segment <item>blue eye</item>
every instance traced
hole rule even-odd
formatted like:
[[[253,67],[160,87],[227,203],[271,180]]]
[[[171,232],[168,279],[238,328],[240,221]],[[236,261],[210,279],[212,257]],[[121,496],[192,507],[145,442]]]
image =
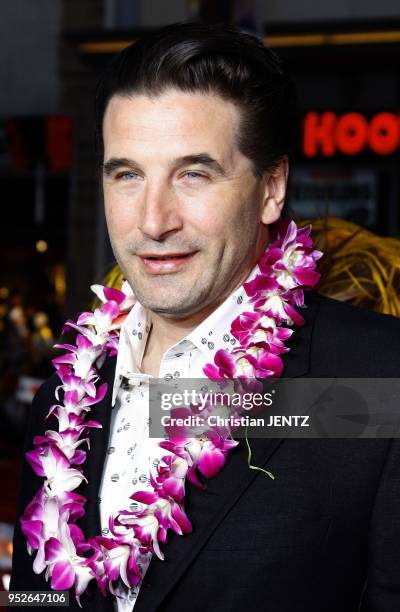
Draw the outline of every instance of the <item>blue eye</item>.
[[[126,171],[118,174],[117,174],[116,178],[125,181],[131,179],[136,180],[139,176],[138,174],[132,171]]]
[[[184,175],[190,179],[207,179],[207,177],[205,175],[195,171],[187,171]]]

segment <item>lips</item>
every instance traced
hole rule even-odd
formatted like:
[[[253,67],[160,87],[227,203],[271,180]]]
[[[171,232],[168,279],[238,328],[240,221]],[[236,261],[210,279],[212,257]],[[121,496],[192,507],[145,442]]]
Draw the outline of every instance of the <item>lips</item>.
[[[140,259],[142,262],[144,269],[148,272],[154,274],[164,274],[176,272],[186,265],[197,253],[172,253],[161,255],[148,253],[140,255]]]
[[[164,259],[169,259],[185,257],[192,254],[193,253],[179,253],[157,254],[148,254],[146,253],[139,256],[143,259],[151,259],[155,260]]]

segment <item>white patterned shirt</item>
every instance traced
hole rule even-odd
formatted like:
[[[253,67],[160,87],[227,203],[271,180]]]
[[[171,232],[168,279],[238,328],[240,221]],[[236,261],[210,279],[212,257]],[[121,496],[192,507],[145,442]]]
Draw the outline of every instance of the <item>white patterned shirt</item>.
[[[146,506],[129,499],[134,492],[150,488],[149,473],[168,452],[158,446],[159,438],[149,438],[149,380],[151,376],[140,371],[141,364],[151,326],[151,313],[137,301],[121,327],[112,401],[113,406],[110,425],[110,433],[100,489],[100,515],[102,534],[109,535],[108,517],[122,509],[139,510]],[[238,342],[229,332],[231,323],[246,307],[247,296],[242,285],[235,291],[212,313],[183,339],[169,348],[162,356],[158,378],[206,378],[202,370],[206,363],[214,363],[214,353],[220,348],[231,350]],[[121,598],[117,598],[115,608],[118,612],[132,612],[139,590],[139,586],[130,590],[128,596],[121,591]],[[138,562],[143,576],[147,570],[152,554],[141,556]],[[255,266],[245,282],[252,280],[260,270]]]

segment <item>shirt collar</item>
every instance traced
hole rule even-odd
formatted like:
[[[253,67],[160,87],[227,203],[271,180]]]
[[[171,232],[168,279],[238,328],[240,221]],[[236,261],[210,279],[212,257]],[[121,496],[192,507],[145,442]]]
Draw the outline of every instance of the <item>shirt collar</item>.
[[[179,351],[188,351],[196,347],[204,359],[204,363],[213,362],[215,353],[220,349],[231,350],[238,342],[230,333],[231,322],[248,307],[248,298],[243,285],[256,277],[259,272],[258,264],[256,264],[241,286],[233,292],[202,322],[184,338],[171,347],[164,353],[163,358],[168,358],[168,353]],[[143,356],[149,332],[151,328],[151,312],[136,301],[121,327],[112,401],[113,407],[123,379],[134,373],[137,378],[147,378],[150,376],[140,372],[140,366]]]
[[[114,383],[112,401],[114,407],[118,392],[124,377],[128,377],[133,372],[140,373],[140,366],[151,327],[150,312],[138,302],[136,302],[123,322],[121,327],[118,347],[118,351]]]

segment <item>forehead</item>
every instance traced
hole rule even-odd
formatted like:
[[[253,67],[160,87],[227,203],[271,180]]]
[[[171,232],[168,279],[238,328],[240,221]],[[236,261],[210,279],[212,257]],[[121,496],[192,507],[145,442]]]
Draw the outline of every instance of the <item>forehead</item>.
[[[144,152],[150,148],[157,151],[158,156],[166,155],[172,156],[203,151],[222,156],[232,156],[237,152],[236,139],[239,120],[239,111],[232,102],[225,100],[216,94],[202,93],[190,93],[173,90],[169,90],[157,96],[140,95],[126,96],[116,95],[112,97],[107,107],[103,123],[103,137],[106,156],[123,153],[122,148],[128,153],[133,151]]]

